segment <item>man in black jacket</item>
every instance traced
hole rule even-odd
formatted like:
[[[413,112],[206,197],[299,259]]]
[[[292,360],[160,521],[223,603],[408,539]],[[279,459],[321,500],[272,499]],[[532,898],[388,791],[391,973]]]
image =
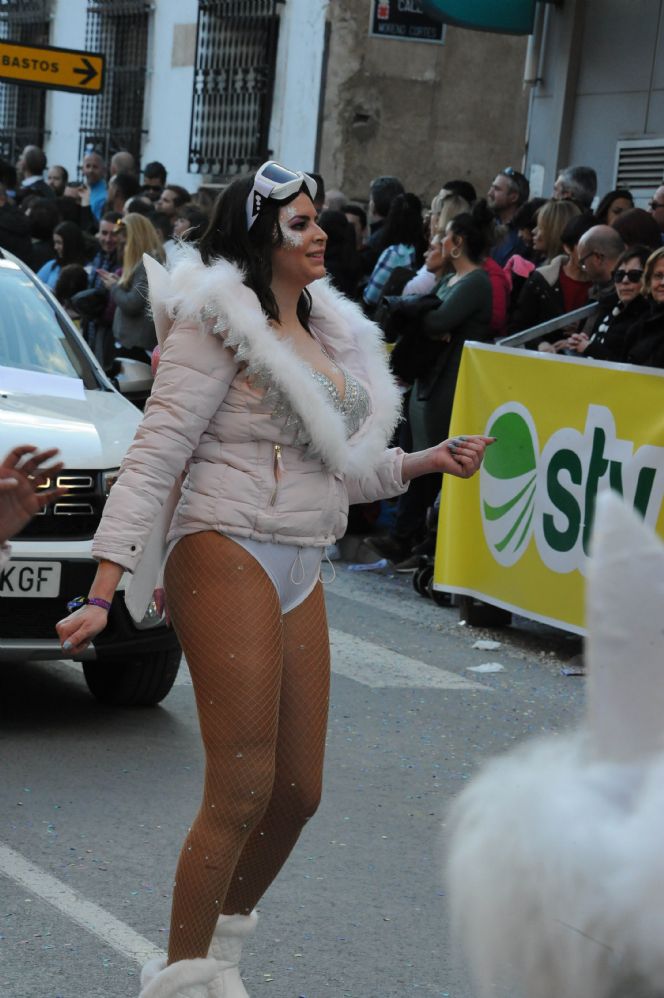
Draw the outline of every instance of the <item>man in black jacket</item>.
[[[27,197],[32,196],[47,198],[55,198],[54,191],[43,178],[47,163],[46,156],[42,149],[34,145],[30,145],[25,147],[17,163],[17,170],[21,180],[21,185],[16,192],[16,201],[19,206]]]
[[[618,303],[618,297],[613,279],[613,275],[618,259],[626,247],[620,235],[614,228],[604,225],[597,225],[590,228],[579,240],[578,249],[579,264],[589,277],[592,282],[589,299],[600,302],[600,310],[586,322],[583,330],[589,338],[593,336],[597,325],[606,313]]]
[[[29,219],[9,199],[5,185],[0,183],[0,248],[10,251],[30,266],[32,266],[32,256],[30,226]]]

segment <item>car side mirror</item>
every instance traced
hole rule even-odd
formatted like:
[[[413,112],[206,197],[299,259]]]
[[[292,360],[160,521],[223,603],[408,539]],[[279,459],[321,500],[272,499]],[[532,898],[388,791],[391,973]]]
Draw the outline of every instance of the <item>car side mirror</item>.
[[[152,389],[153,377],[149,363],[122,357],[118,357],[114,361],[110,371],[110,375],[115,386],[123,395],[135,404],[142,408]]]

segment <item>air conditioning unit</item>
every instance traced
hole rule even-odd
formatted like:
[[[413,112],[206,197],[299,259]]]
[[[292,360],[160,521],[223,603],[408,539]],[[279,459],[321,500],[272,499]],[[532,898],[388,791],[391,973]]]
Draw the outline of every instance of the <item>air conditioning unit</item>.
[[[622,140],[617,143],[614,177],[614,188],[628,188],[633,194],[636,206],[647,208],[655,189],[664,183],[664,137],[634,140]]]

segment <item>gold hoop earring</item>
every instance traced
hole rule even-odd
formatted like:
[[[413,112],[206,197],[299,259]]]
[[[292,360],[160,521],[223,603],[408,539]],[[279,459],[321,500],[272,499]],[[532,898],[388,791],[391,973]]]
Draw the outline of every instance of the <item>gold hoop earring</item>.
[[[461,255],[461,250],[457,248],[453,250],[452,250],[450,254],[451,258],[454,259],[458,259]]]

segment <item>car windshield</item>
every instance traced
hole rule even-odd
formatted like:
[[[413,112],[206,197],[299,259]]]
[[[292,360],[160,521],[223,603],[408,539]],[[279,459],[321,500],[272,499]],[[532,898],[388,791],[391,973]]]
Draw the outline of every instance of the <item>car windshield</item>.
[[[77,336],[37,284],[13,261],[0,259],[0,366],[38,375],[53,375],[82,381],[85,388],[98,389],[103,387],[87,357],[77,340]]]

